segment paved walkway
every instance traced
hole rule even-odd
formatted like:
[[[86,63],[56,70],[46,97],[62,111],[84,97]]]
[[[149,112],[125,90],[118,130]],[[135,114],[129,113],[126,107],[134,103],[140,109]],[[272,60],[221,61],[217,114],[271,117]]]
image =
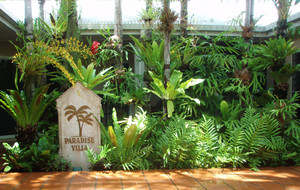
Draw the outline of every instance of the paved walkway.
[[[37,189],[66,190],[80,189],[84,190],[97,189],[157,189],[161,190],[178,189],[194,189],[225,190],[229,189],[246,190],[279,190],[283,189],[296,190],[300,190],[300,167],[280,167],[276,168],[262,168],[260,172],[249,171],[248,169],[233,170],[229,169],[196,169],[174,170],[155,170],[143,171],[89,172],[53,172],[43,173],[39,172],[27,173],[0,173],[0,190],[18,189],[33,190]]]

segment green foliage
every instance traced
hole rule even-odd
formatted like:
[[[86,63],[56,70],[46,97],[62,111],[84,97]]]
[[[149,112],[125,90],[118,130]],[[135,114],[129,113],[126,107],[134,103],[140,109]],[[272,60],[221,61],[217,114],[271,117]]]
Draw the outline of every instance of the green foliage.
[[[54,145],[49,143],[45,135],[39,139],[38,144],[34,143],[29,147],[21,149],[17,142],[12,146],[6,143],[3,143],[4,147],[6,150],[6,154],[3,154],[2,158],[6,161],[3,165],[5,166],[4,172],[10,172],[14,171],[17,172],[46,171],[65,171],[69,169],[70,163],[59,157],[57,153],[58,149],[58,145]]]
[[[110,64],[111,66],[114,61],[115,63],[115,59],[118,59],[123,60],[123,58],[119,52],[116,49],[118,42],[113,41],[110,30],[110,28],[108,28],[105,30],[101,29],[96,32],[101,35],[104,39],[105,40],[101,43],[99,43],[99,45],[97,48],[97,52],[94,56],[93,58],[95,58],[95,65],[100,67],[103,68],[109,67]],[[125,49],[121,50],[125,53],[127,59],[127,50]],[[90,40],[88,44],[92,44]],[[125,45],[124,49],[126,47]]]
[[[167,101],[167,105],[168,117],[171,117],[174,111],[174,105],[173,101],[178,98],[188,98],[195,101],[196,103],[200,104],[200,100],[192,98],[189,96],[185,94],[185,90],[192,86],[194,86],[198,84],[203,82],[203,79],[195,79],[191,78],[188,80],[184,82],[182,82],[182,72],[178,71],[179,70],[174,70],[171,76],[169,81],[167,82],[166,89],[162,81],[150,71],[149,72],[149,73],[153,80],[153,82],[151,82],[151,86],[153,90],[147,89],[145,89],[149,92],[151,92],[156,95],[160,98],[165,101]]]
[[[3,143],[3,145],[7,152],[7,153],[2,155],[4,156],[2,157],[5,162],[4,162],[3,166],[5,166],[4,171],[4,172],[15,171],[32,171],[32,168],[30,164],[25,161],[27,154],[26,148],[21,149],[18,143],[17,142],[12,146],[11,146],[7,143]]]
[[[157,165],[163,168],[194,168],[197,164],[197,155],[199,155],[199,152],[197,152],[197,147],[198,139],[196,131],[195,123],[186,120],[182,117],[174,116],[165,124],[164,130],[160,130],[155,133],[152,141],[154,148],[154,154],[156,154],[153,159]]]
[[[152,44],[148,42],[144,44],[137,39],[132,36],[131,37],[135,44],[135,46],[131,44],[130,45],[130,46],[133,50],[136,56],[142,60],[140,61],[143,61],[150,71],[154,72],[155,74],[161,78],[163,78],[164,57],[164,42],[163,42],[159,44],[153,40]]]
[[[23,128],[28,127],[34,127],[39,121],[42,115],[46,109],[50,104],[57,96],[57,94],[53,93],[49,95],[46,94],[50,85],[46,85],[37,89],[31,101],[32,102],[27,102],[27,98],[22,90],[20,93],[16,90],[9,90],[9,94],[3,91],[0,91],[0,105],[15,121],[18,126]]]
[[[105,95],[103,101],[109,103],[123,107],[126,105],[134,104],[138,106],[141,106],[145,104],[144,101],[144,97],[146,94],[142,87],[142,81],[141,76],[134,73],[133,73],[131,69],[125,69],[124,72],[114,75],[114,77],[109,81],[105,84],[102,93]]]
[[[282,68],[285,62],[286,57],[295,53],[299,50],[294,46],[292,45],[294,44],[291,40],[287,40],[284,38],[280,37],[273,39],[270,38],[268,41],[265,41],[266,44],[263,44],[259,46],[255,46],[255,47],[254,51],[259,55],[258,60],[256,64],[256,67],[261,69],[265,69],[270,67],[273,71],[277,71],[281,68]]]
[[[103,84],[107,81],[113,78],[115,75],[113,74],[114,70],[110,70],[113,68],[111,67],[101,70],[100,72],[96,73],[97,71],[95,67],[94,69],[94,63],[90,63],[87,67],[83,66],[80,59],[79,59],[77,64],[78,68],[79,69],[74,69],[73,67],[74,74],[71,76],[73,77],[75,81],[79,81],[86,87],[93,90],[96,94],[100,94],[110,96],[116,97],[114,95],[108,91],[99,90],[95,90],[94,88],[101,84]]]
[[[151,130],[151,124],[147,125],[146,124],[148,120],[146,114],[147,113],[141,113],[135,118],[131,122],[126,121],[127,125],[125,127],[121,127],[118,122],[116,112],[114,108],[112,117],[114,121],[113,126],[109,126],[108,130],[102,125],[101,129],[103,142],[104,146],[100,147],[100,151],[99,155],[90,150],[87,151],[88,156],[92,163],[92,168],[102,168],[114,170],[122,169],[126,170],[139,169],[145,169],[149,168],[148,163],[146,159],[149,155],[152,149],[152,145],[147,145],[145,140]]]

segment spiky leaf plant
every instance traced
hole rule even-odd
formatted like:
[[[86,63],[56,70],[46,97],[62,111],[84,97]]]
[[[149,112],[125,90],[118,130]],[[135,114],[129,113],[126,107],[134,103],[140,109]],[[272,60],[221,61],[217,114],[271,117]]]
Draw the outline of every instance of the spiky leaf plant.
[[[44,112],[50,104],[58,95],[53,94],[47,95],[46,94],[50,85],[46,85],[37,89],[33,96],[32,100],[29,103],[23,90],[20,92],[16,90],[9,90],[9,94],[3,91],[0,91],[0,106],[13,118],[16,123],[17,127],[17,139],[21,146],[22,147],[29,145],[36,139],[38,122],[40,121],[40,119]]]
[[[104,126],[100,123],[103,134],[104,145],[101,147],[99,155],[91,150],[90,149],[86,152],[92,164],[92,168],[96,169],[96,165],[98,168],[116,170],[122,169],[125,170],[141,169],[145,169],[149,168],[148,163],[146,159],[149,155],[152,149],[152,146],[145,143],[145,137],[149,134],[148,127],[152,128],[149,124],[145,129],[146,114],[137,114],[141,117],[135,117],[136,122],[130,122],[126,127],[121,127],[117,118],[116,111],[114,108],[112,117],[114,122],[113,127],[111,126],[106,130]]]

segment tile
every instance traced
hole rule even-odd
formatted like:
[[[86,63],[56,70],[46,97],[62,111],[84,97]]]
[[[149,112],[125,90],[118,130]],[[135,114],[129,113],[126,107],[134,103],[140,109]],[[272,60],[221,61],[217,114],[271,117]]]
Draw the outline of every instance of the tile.
[[[192,176],[198,180],[208,180],[217,179],[217,177],[213,174],[206,170],[198,169],[194,169],[196,170],[188,170],[188,173],[192,175]]]
[[[223,189],[233,189],[221,180],[216,179],[214,180],[199,180],[197,181],[205,187],[205,188],[210,189],[218,189],[216,188]]]
[[[147,182],[145,181],[133,181],[129,182],[123,182],[122,185],[123,183],[123,188],[126,189],[149,189],[149,186]]]
[[[22,182],[22,186],[24,184],[39,183],[43,184],[44,183],[51,177],[51,174],[49,174],[41,172],[32,172],[34,173],[30,173],[30,175]]]
[[[80,182],[83,183],[91,183],[96,181],[96,179],[98,176],[97,177],[97,172],[93,172],[81,171],[83,172],[78,172],[74,175],[72,179],[72,183]]]
[[[96,185],[95,189],[100,189],[98,190],[102,189],[100,190],[105,189],[122,189],[122,187],[121,182],[119,183],[96,183]]]
[[[270,190],[268,189],[275,190],[282,190],[286,189],[285,187],[277,183],[270,181],[268,182],[252,182],[261,188],[263,189]]]
[[[226,183],[230,185],[232,187],[237,190],[260,190],[262,189],[258,186],[254,184],[246,182],[238,181],[230,181],[226,180]]]
[[[6,173],[8,174],[4,176],[0,181],[0,186],[5,186],[3,185],[11,187],[11,189],[18,187],[19,185],[20,184],[29,177],[31,173]]]
[[[16,189],[17,190],[40,190],[41,188],[44,184],[45,183],[29,183],[23,184],[23,183],[19,185]]]
[[[192,189],[205,189],[204,186],[199,183],[195,180],[175,180],[173,181],[178,188],[180,189],[184,188],[183,189],[191,188]]]
[[[85,190],[94,190],[96,185],[95,183],[85,183],[81,182],[75,183],[72,182],[68,189],[71,190],[82,190],[80,189]]]
[[[98,172],[97,177],[97,183],[102,183],[100,182],[108,183],[106,182],[113,183],[121,183],[121,179],[120,174],[119,172],[110,172],[104,171],[106,172]]]
[[[171,190],[175,189],[176,190],[177,188],[172,182],[168,183],[164,182],[158,182],[152,183],[153,182],[149,183],[149,185],[151,189],[152,190]]]
[[[1,172],[0,173],[0,182],[2,177],[3,178],[6,174],[7,173]]]
[[[148,182],[155,182],[170,181],[170,183],[171,183],[170,179],[166,173],[164,171],[160,170],[161,171],[148,171],[144,172],[144,174]]]
[[[123,181],[135,181],[133,180],[145,181],[145,178],[142,172],[143,171],[122,171],[120,172],[122,180]]]
[[[277,172],[283,175],[294,179],[300,181],[300,171],[295,170],[288,168],[280,168],[276,169],[276,171]]]
[[[72,178],[76,173],[77,172],[54,172],[56,173],[52,173],[51,177],[48,180],[46,184],[46,185],[49,184],[61,184],[68,185],[70,182]]]
[[[46,183],[42,188],[42,190],[67,190],[67,189],[69,185],[70,184],[62,183],[54,184]]]
[[[188,171],[184,170],[165,170],[166,174],[173,180],[195,180],[194,178]]]

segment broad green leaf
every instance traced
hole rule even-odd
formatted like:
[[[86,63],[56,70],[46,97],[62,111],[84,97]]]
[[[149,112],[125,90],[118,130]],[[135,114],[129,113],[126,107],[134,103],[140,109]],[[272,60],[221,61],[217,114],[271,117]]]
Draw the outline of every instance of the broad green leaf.
[[[168,100],[167,103],[167,107],[168,117],[171,117],[173,112],[174,112],[174,105],[172,100]]]
[[[177,87],[181,81],[182,79],[182,72],[178,71],[179,70],[174,70],[170,78],[170,81],[169,81],[171,85],[174,85],[172,86]]]
[[[12,168],[12,167],[8,165],[8,167],[7,165],[4,169],[4,172],[9,172]]]

